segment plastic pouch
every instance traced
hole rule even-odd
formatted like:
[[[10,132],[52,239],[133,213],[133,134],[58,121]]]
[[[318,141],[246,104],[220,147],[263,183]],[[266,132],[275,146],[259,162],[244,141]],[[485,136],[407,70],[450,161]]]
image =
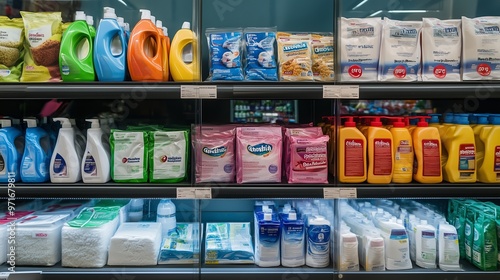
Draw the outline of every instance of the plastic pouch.
[[[141,131],[132,131],[112,130],[110,138],[111,152],[111,177],[116,182],[123,182],[132,183],[147,182],[148,176],[148,141],[147,132]]]
[[[208,41],[209,53],[209,65],[210,69],[209,80],[214,81],[220,80],[237,81],[243,81],[242,56],[243,30],[240,28],[228,29],[206,28],[206,36]]]
[[[22,19],[10,19],[6,17],[0,17],[0,82],[19,82],[21,75],[24,53],[24,49],[23,45],[24,39],[23,29],[24,27]]]
[[[149,182],[168,183],[173,183],[182,181],[186,179],[189,159],[189,151],[188,147],[189,139],[189,135],[188,131],[185,130],[181,131],[152,131],[148,132],[149,142],[148,152],[149,156]]]
[[[311,44],[311,34],[297,34],[280,32],[277,34],[278,46],[278,52],[280,75],[280,81],[313,81],[312,64],[311,53],[312,55]]]
[[[276,58],[275,55],[276,27],[271,28],[248,28],[244,29],[245,47],[245,80],[260,80],[277,81],[278,79]]]
[[[312,34],[312,68],[314,80],[319,81],[334,81],[335,78],[334,73],[334,39],[332,35]]]
[[[497,271],[497,258],[498,254],[497,247],[497,237],[495,220],[493,216],[482,212],[481,211],[478,215],[474,225],[474,237],[472,255],[472,262],[475,266],[484,271]]]

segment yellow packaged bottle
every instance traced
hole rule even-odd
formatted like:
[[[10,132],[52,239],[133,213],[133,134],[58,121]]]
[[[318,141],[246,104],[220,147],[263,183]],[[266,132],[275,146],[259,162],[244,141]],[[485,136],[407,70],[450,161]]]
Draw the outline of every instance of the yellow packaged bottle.
[[[392,149],[393,139],[391,132],[383,127],[379,117],[367,117],[372,119],[371,123],[367,130],[368,156],[368,163],[367,182],[373,184],[388,184],[392,181],[394,160],[393,147]]]
[[[448,153],[448,158],[443,169],[443,179],[448,182],[453,183],[475,183],[477,178],[476,171],[476,153],[474,133],[469,124],[468,114],[454,114],[454,124],[448,127],[446,131],[442,142]]]
[[[403,122],[403,118],[397,117],[392,118],[387,118],[394,120],[390,132],[392,134],[393,140],[394,166],[393,170],[392,183],[410,183],[413,178],[413,166],[414,156],[412,138],[409,130],[405,127],[405,123]]]
[[[444,168],[448,159],[448,152],[444,144],[446,136],[446,132],[450,126],[451,126],[455,123],[453,123],[454,117],[453,113],[448,113],[444,115],[443,120],[443,124],[438,127],[439,132],[442,144],[441,165],[444,170]]]
[[[366,181],[367,177],[366,166],[367,161],[366,157],[367,145],[365,136],[356,128],[356,124],[353,120],[353,117],[341,117],[347,119],[343,126],[339,130],[339,181],[342,183],[361,183]]]
[[[480,140],[484,143],[485,150],[484,151],[484,159],[481,164],[478,168],[478,181],[484,183],[500,183],[500,115],[491,115],[489,118],[490,126],[486,126],[481,129],[479,136]]]
[[[422,116],[412,134],[415,157],[413,176],[414,180],[420,183],[432,184],[437,183],[441,183],[443,179],[442,175],[441,158],[441,140],[439,135],[439,131],[436,127],[432,127],[424,120],[427,118],[433,119],[430,117],[426,117]]]
[[[476,149],[476,162],[477,170],[479,171],[483,163],[485,152],[485,144],[480,138],[480,133],[484,127],[486,127],[490,126],[488,118],[490,115],[486,114],[474,114],[469,117],[469,121],[473,121],[475,123],[472,127],[474,133]]]
[[[200,68],[198,64],[198,42],[196,34],[190,29],[190,22],[184,22],[181,29],[175,34],[170,47],[169,64],[170,72],[174,81],[179,82],[200,81]]]

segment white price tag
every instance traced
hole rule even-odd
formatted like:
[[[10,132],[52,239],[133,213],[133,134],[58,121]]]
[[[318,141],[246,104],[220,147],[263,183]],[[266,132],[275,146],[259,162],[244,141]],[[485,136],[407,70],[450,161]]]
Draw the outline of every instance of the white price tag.
[[[202,86],[194,85],[196,86],[190,85],[185,85],[181,86],[181,99],[217,99],[217,86],[213,85]]]
[[[177,188],[177,199],[196,199],[196,188],[180,187],[181,188]]]
[[[204,99],[217,99],[217,86],[213,85],[214,86],[199,86],[199,98]]]
[[[357,85],[324,85],[323,88],[323,98],[326,99],[359,99],[359,86]]]
[[[338,188],[325,188],[323,189],[324,195],[324,199],[338,199],[340,196],[340,189]]]
[[[355,188],[340,188],[339,191],[339,197],[342,198],[353,199],[357,198],[357,189]]]
[[[212,199],[212,189],[210,188],[197,188],[195,192],[196,194],[196,198],[199,199]]]

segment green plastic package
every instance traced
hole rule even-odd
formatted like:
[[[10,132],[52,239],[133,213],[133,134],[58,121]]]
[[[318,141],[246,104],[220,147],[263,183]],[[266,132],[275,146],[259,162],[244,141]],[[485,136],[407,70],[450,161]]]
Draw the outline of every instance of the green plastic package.
[[[497,244],[497,232],[496,228],[495,217],[487,213],[479,212],[474,225],[474,234],[472,258],[472,263],[481,270],[488,271],[497,271],[497,266],[498,249]]]
[[[472,262],[472,249],[474,238],[474,225],[476,218],[477,208],[472,205],[469,207],[467,207],[466,211],[465,228],[464,233],[465,233],[464,237],[465,251],[465,258],[470,262]]]
[[[24,61],[24,24],[21,18],[11,19],[2,16],[0,19],[0,82],[19,82],[22,73],[22,69]]]
[[[114,206],[116,207],[87,207],[82,210],[76,217],[67,223],[69,226],[79,228],[90,228],[99,227],[112,221],[116,218],[119,214],[120,207]]]
[[[497,261],[500,265],[500,206],[497,205],[491,202],[486,202],[485,204],[495,210],[495,218],[497,237],[497,246],[498,256]]]
[[[189,130],[154,130],[148,132],[149,138],[149,181],[153,183],[174,183],[186,180],[188,174],[189,152]]]
[[[456,210],[455,221],[452,223],[455,227],[457,229],[457,233],[459,238],[459,244],[460,256],[462,259],[466,258],[465,241],[466,216],[467,208],[475,202],[470,200],[464,201],[459,200],[455,202],[457,203]]]
[[[110,138],[111,154],[111,177],[115,182],[126,183],[140,183],[148,181],[148,141],[147,132],[143,131],[134,131],[112,130]]]

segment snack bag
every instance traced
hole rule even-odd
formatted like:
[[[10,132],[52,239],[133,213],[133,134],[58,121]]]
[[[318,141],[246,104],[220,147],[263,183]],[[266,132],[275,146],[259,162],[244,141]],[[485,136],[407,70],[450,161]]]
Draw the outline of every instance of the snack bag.
[[[314,80],[319,81],[334,81],[334,41],[333,36],[325,36],[321,35],[313,34],[312,47],[312,68]]]
[[[210,72],[209,79],[213,81],[220,80],[240,81],[243,80],[243,73],[241,56],[242,48],[242,42],[243,34],[242,29],[225,29],[207,28],[206,33],[209,49],[209,54]]]
[[[23,42],[24,41],[23,28],[24,28],[22,19],[10,19],[7,17],[0,17],[0,82],[19,82],[21,75],[24,51]]]
[[[311,34],[295,34],[279,32],[277,36],[278,43],[279,57],[280,81],[313,81],[311,50]]]
[[[21,82],[52,82],[61,81],[59,66],[59,55],[62,32],[62,20],[60,12],[46,12],[40,13],[26,12],[22,11],[21,14],[24,20],[25,34],[25,46],[26,52],[24,58],[23,72],[21,78]]]
[[[246,48],[245,57],[245,80],[260,80],[277,81],[278,79],[276,58],[275,55],[275,50],[276,32],[275,28],[246,28],[244,31],[245,44]]]

